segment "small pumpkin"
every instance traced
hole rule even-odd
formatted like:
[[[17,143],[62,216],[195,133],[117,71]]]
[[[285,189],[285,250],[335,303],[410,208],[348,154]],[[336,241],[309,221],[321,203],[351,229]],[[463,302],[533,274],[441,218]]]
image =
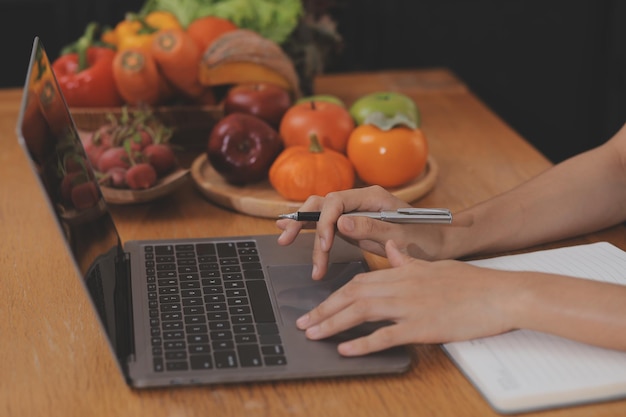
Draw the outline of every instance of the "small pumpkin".
[[[319,195],[323,196],[331,192],[345,190],[354,187],[355,175],[354,167],[346,155],[334,150],[322,147],[316,135],[310,135],[310,146],[295,145],[285,148],[272,164],[269,171],[269,182],[282,197],[288,200],[303,201],[312,195]]]

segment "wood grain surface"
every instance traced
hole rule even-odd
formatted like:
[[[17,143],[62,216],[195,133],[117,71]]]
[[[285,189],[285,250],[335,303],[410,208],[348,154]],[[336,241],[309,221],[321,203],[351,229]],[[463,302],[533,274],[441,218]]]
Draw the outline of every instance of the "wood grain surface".
[[[360,378],[339,378],[285,382],[144,390],[131,390],[122,378],[64,246],[35,179],[16,140],[15,129],[21,93],[19,89],[0,91],[0,275],[0,416],[56,416],[71,417],[98,416],[179,416],[272,416],[372,416],[498,416],[436,345],[413,346],[413,367],[404,375]],[[410,95],[422,110],[423,126],[439,168],[436,187],[415,203],[427,207],[448,207],[455,212],[511,188],[550,167],[551,163],[493,113],[455,75],[440,69],[321,76],[316,82],[316,94],[333,93],[349,103],[361,95],[380,90],[400,91]],[[274,221],[242,214],[211,203],[190,182],[154,203],[112,206],[113,213],[123,239],[162,238],[277,233]],[[525,414],[540,417],[626,416],[626,401],[619,401]],[[603,232],[541,247],[607,240],[626,250],[626,232],[621,226]],[[372,260],[383,268],[385,262]]]

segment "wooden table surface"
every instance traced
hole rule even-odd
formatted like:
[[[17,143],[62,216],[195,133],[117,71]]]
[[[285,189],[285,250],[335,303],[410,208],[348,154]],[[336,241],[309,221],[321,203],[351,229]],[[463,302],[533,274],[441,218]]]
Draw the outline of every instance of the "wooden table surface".
[[[126,385],[99,329],[96,318],[75,274],[37,184],[16,141],[15,127],[22,90],[12,89],[0,91],[0,391],[0,415],[5,416],[245,416],[455,416],[488,416],[497,415],[444,354],[439,345],[423,345],[412,347],[414,363],[410,371],[400,376],[330,379],[137,391]],[[350,103],[360,95],[381,90],[400,91],[410,95],[421,109],[432,156],[437,160],[440,170],[435,189],[414,204],[433,207],[445,206],[457,211],[508,189],[550,167],[551,163],[494,114],[460,81],[446,70],[425,70],[320,76],[316,83],[316,92],[335,94]],[[273,221],[239,214],[220,208],[208,201],[190,184],[157,203],[112,207],[123,239],[212,236],[278,232]],[[626,415],[626,401],[613,402],[526,414],[530,416],[605,416]],[[551,246],[600,240],[607,240],[626,250],[626,233],[623,226]]]

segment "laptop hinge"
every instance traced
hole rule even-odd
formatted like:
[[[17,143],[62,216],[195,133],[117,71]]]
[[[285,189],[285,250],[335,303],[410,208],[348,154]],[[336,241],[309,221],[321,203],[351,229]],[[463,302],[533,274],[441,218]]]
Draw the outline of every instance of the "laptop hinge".
[[[115,303],[116,309],[115,313],[116,319],[116,336],[117,344],[116,349],[118,357],[122,366],[127,366],[128,360],[135,357],[134,331],[131,284],[130,273],[130,256],[122,251],[116,260],[116,266]]]

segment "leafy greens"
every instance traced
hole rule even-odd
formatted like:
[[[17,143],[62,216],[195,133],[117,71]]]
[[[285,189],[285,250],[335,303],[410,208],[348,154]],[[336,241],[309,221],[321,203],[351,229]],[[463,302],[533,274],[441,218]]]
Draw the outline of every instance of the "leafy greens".
[[[148,13],[155,10],[163,10],[173,13],[178,19],[181,24],[185,27],[195,19],[206,16],[215,16],[230,20],[240,28],[252,30],[269,39],[279,44],[285,41],[297,25],[303,11],[301,0],[147,0],[141,10],[141,14]]]

